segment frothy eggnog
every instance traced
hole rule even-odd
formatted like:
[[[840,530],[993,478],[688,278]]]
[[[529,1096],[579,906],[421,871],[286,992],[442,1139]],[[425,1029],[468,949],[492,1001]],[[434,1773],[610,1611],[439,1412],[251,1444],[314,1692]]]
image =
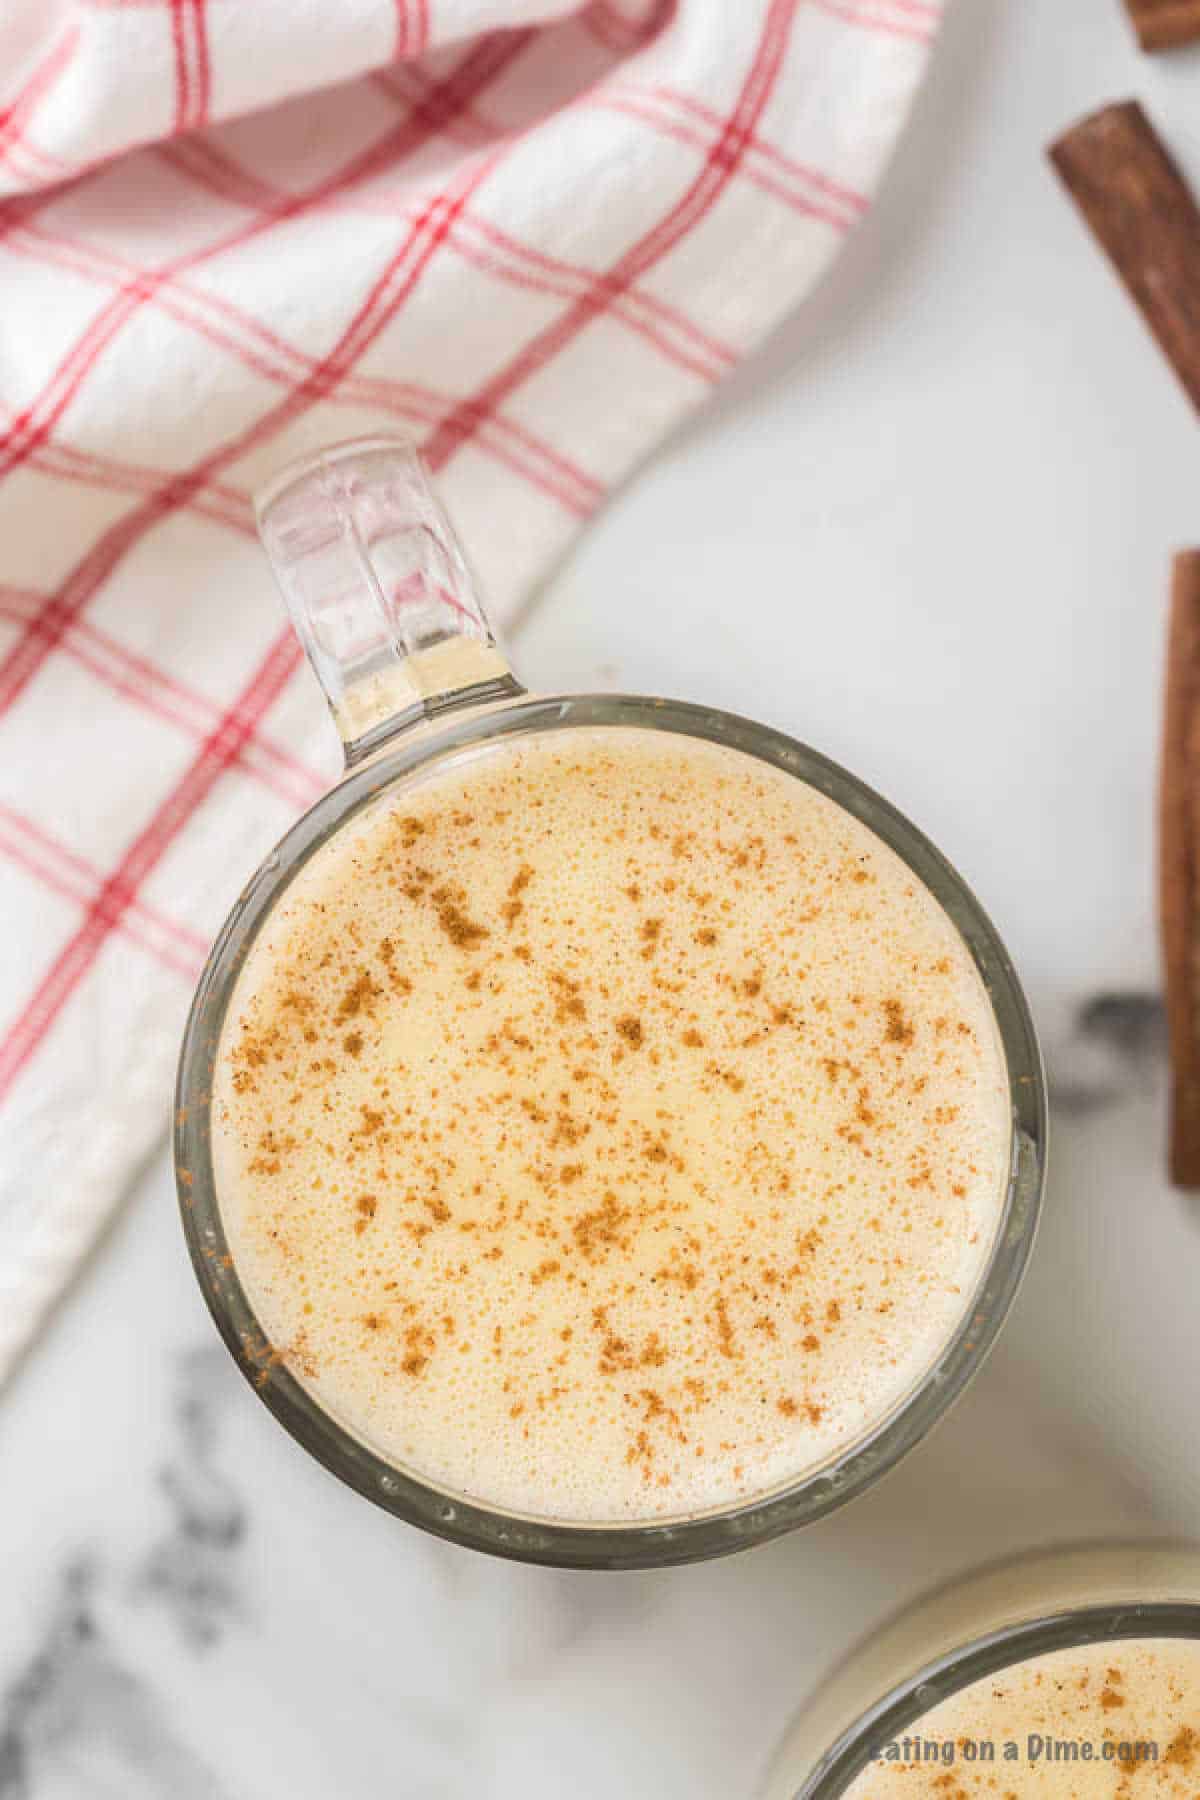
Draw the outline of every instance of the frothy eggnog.
[[[812,787],[744,754],[662,732],[622,727],[566,730],[480,748],[378,798],[309,859],[269,916],[237,980],[220,1043],[212,1098],[213,1161],[222,1220],[239,1277],[275,1349],[326,1410],[385,1459],[440,1487],[501,1510],[568,1521],[634,1523],[733,1505],[796,1478],[869,1433],[934,1364],[963,1317],[993,1245],[1008,1181],[1011,1129],[1007,1069],[988,997],[966,946],[928,889],[872,832]]]
[[[1200,1644],[1192,1638],[1112,1639],[1038,1655],[970,1684],[925,1714],[848,1786],[846,1800],[974,1800],[974,1796],[1030,1800],[1193,1800],[1200,1788]]]

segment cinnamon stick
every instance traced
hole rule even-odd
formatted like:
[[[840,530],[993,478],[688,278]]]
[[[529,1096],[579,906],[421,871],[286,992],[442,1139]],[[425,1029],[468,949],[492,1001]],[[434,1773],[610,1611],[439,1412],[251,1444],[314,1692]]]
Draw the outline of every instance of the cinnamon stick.
[[[1177,47],[1200,39],[1200,0],[1125,0],[1141,46],[1144,50],[1155,51]]]
[[[1050,146],[1049,154],[1059,174],[1137,305],[1195,406],[1200,412],[1200,209],[1179,170],[1140,106],[1133,101],[1111,105],[1079,122]]]
[[[1182,1188],[1200,1188],[1200,549],[1180,552],[1174,560],[1166,671],[1166,700],[1160,787],[1160,906],[1172,1079],[1169,1162],[1171,1179]]]

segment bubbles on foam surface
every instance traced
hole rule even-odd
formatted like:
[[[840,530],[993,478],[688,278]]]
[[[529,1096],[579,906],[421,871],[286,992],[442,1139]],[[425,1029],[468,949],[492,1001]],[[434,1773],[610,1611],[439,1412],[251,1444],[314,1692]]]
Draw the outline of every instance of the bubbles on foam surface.
[[[566,734],[500,749],[383,800],[314,857],[269,921],[240,978],[217,1065],[214,1150],[224,1220],[238,1269],[263,1323],[298,1375],[344,1423],[392,1460],[464,1494],[516,1510],[580,1519],[662,1517],[742,1499],[815,1464],[869,1431],[937,1357],[961,1317],[989,1250],[1002,1201],[1009,1133],[1006,1075],[985,992],[958,936],[922,885],[873,835],[817,792],[735,753],[626,730]]]
[[[887,1800],[890,1795],[913,1797],[915,1778],[921,1790],[960,1797],[1010,1795],[1019,1800],[1069,1795],[1075,1800],[1110,1800],[1114,1796],[1140,1796],[1142,1800],[1193,1800],[1200,1771],[1200,1643],[1190,1639],[1132,1638],[1061,1649],[1017,1663],[978,1680],[930,1708],[903,1731],[895,1760],[876,1760],[847,1787],[848,1800]],[[917,1690],[919,1700],[935,1699],[936,1689]]]

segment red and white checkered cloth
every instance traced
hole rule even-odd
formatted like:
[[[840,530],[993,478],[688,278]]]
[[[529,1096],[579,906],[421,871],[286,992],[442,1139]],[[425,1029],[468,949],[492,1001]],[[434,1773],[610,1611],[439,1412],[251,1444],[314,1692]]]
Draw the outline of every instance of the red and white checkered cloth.
[[[610,491],[810,287],[862,213],[911,100],[939,19],[936,0],[291,0],[6,0],[0,31],[0,911],[0,1379],[4,1376],[163,1130],[184,1009],[210,939],[245,875],[333,773],[333,744],[253,538],[250,495],[286,458],[348,435],[396,427],[421,439],[501,623]]]

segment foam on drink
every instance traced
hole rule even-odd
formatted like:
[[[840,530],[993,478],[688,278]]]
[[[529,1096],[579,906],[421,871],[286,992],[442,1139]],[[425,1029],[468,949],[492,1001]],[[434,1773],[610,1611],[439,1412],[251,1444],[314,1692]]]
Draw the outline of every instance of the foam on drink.
[[[974,1795],[1079,1800],[1192,1800],[1200,1787],[1200,1645],[1192,1638],[1134,1638],[1069,1648],[1030,1658],[973,1683],[930,1710],[890,1745],[845,1790],[848,1800],[970,1800]]]
[[[796,1478],[871,1431],[931,1367],[962,1319],[992,1246],[1006,1191],[1011,1130],[1006,1065],[985,989],[957,932],[923,884],[874,834],[816,790],[743,754],[658,732],[597,727],[491,746],[377,801],[316,854],[289,887],[251,950],[231,1002],[214,1078],[213,1153],[222,1218],[241,1281],[275,1349],[333,1416],[385,1458],[449,1490],[505,1510],[566,1520],[630,1522],[727,1506]]]

